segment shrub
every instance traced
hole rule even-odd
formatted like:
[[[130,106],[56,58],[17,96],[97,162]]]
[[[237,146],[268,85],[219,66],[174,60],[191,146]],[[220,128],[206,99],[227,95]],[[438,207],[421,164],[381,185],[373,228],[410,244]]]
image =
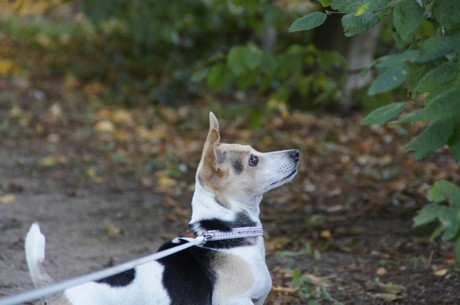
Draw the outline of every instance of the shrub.
[[[326,10],[311,13],[295,21],[291,27],[291,31],[307,30],[321,25],[331,12],[343,14],[341,21],[346,36],[352,36],[367,30],[382,22],[388,29],[393,29],[395,47],[390,54],[377,58],[372,67],[378,74],[369,87],[366,94],[373,96],[403,87],[407,93],[407,101],[400,101],[378,108],[364,119],[364,124],[382,124],[392,120],[391,124],[404,124],[418,122],[426,122],[426,126],[405,149],[415,153],[415,159],[421,160],[447,145],[454,161],[460,163],[460,64],[459,60],[460,42],[460,2],[448,0],[400,0],[396,1],[380,0],[319,0]],[[431,189],[427,197],[436,203],[424,208],[415,219],[416,226],[438,219],[442,225],[434,232],[433,237],[439,236],[443,232],[443,240],[456,240],[456,258],[460,263],[460,188],[445,181],[439,181]],[[450,206],[439,205],[440,198],[450,201]],[[449,190],[441,197],[441,190]]]

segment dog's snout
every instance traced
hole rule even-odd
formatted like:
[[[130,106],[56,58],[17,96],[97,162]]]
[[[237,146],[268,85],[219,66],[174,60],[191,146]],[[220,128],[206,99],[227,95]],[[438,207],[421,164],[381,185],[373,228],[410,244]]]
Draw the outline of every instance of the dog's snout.
[[[288,151],[290,152],[288,153],[290,157],[296,161],[300,161],[299,160],[300,155],[299,150],[295,149],[295,150]]]

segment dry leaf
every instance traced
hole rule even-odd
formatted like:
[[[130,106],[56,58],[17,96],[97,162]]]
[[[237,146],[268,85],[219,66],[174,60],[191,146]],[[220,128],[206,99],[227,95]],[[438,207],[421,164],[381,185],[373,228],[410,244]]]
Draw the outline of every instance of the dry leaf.
[[[332,234],[331,234],[330,230],[326,229],[326,230],[321,231],[320,236],[325,239],[330,239],[332,238]]]
[[[392,302],[402,298],[404,297],[399,295],[388,293],[369,293],[369,294],[372,298],[381,299],[385,301],[386,302]]]
[[[124,109],[117,109],[113,111],[110,118],[112,120],[116,123],[130,124],[133,122],[133,118],[131,113]]]
[[[0,59],[0,75],[15,74],[17,74],[19,71],[19,67],[17,63],[12,60],[8,59]]]
[[[114,131],[115,130],[115,126],[114,125],[111,121],[107,120],[101,120],[94,125],[94,130],[101,133],[110,133]]]
[[[112,238],[116,238],[121,236],[123,234],[123,230],[120,228],[112,224],[108,224],[105,228],[106,234],[107,232],[108,237]]]
[[[3,204],[9,204],[14,203],[16,199],[15,195],[11,194],[8,194],[0,196],[0,203]]]
[[[297,291],[298,291],[299,288],[291,287],[273,286],[272,289],[273,292],[284,293],[293,293]]]
[[[9,117],[15,119],[20,118],[22,116],[23,112],[21,108],[19,106],[15,105],[10,109],[9,113]]]
[[[142,185],[146,186],[150,186],[152,185],[152,181],[151,179],[146,177],[142,177],[140,181]]]
[[[38,166],[42,168],[53,168],[62,165],[67,164],[68,160],[66,156],[60,155],[56,156],[50,156],[42,158],[38,161]]]
[[[379,286],[383,291],[394,294],[400,294],[404,293],[406,289],[404,286],[392,283],[379,283]]]
[[[91,178],[94,183],[99,184],[103,184],[106,182],[104,177],[99,176],[95,167],[91,167],[86,170],[86,174]]]
[[[170,177],[167,173],[163,171],[160,171],[156,173],[157,181],[156,189],[159,191],[167,192],[172,190],[178,184],[176,180]]]
[[[62,118],[63,114],[62,108],[60,104],[56,103],[55,103],[50,107],[49,112],[54,119],[57,119]]]
[[[442,277],[446,275],[448,271],[448,269],[447,268],[443,268],[441,269],[435,270],[434,273],[435,276]]]
[[[389,272],[383,267],[378,267],[376,271],[376,274],[380,276],[383,276],[387,274]]]

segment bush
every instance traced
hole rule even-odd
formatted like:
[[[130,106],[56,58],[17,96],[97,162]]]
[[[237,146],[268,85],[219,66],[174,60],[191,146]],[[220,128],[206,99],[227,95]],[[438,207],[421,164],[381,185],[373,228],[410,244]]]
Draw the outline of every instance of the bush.
[[[377,0],[320,0],[323,7],[342,14],[342,25],[346,36],[352,36],[367,30],[382,22],[390,29],[394,29],[394,40],[395,48],[390,54],[378,58],[372,67],[379,73],[369,87],[367,92],[370,97],[403,87],[407,90],[407,101],[393,103],[375,110],[364,119],[364,124],[382,124],[393,119],[392,124],[404,124],[418,122],[426,122],[426,126],[407,147],[406,151],[413,151],[417,160],[425,158],[447,145],[455,162],[460,162],[460,66],[459,58],[460,44],[460,2],[448,0],[424,1],[406,0],[395,1]],[[448,193],[441,197],[452,204],[448,207],[437,204],[425,207],[415,219],[415,225],[420,225],[436,219],[440,219],[441,225],[434,233],[434,238],[442,232],[444,240],[456,240],[456,258],[460,263],[460,236],[459,232],[460,222],[460,192],[458,187],[445,181],[435,183],[428,196],[432,201],[439,202],[440,189],[449,189]],[[291,27],[290,31],[306,30],[322,25],[329,11],[311,13],[296,21]],[[402,114],[402,118],[394,119]]]
[[[341,75],[345,65],[344,58],[337,52],[331,51],[327,52],[319,50],[312,42],[311,37],[292,37],[285,35],[287,21],[304,9],[309,9],[315,5],[307,2],[304,7],[298,6],[294,8],[284,7],[276,1],[228,1],[239,8],[235,13],[227,9],[224,14],[244,19],[249,30],[255,34],[218,51],[215,56],[193,75],[193,81],[203,81],[210,89],[218,91],[235,90],[242,92],[247,92],[252,90],[269,95],[269,106],[275,106],[284,107],[287,102],[295,103],[299,105],[314,104],[325,102],[337,102],[340,98],[340,88],[343,81]],[[265,40],[273,39],[273,45],[267,48]]]

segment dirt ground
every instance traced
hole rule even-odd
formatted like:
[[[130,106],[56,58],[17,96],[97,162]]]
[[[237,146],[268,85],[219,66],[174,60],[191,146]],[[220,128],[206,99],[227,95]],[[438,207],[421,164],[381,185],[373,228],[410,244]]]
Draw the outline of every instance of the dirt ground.
[[[269,133],[285,138],[274,128],[245,137],[238,124],[224,134],[237,143],[242,136],[248,142],[258,139],[268,147],[301,145],[303,168],[296,182],[266,196],[262,208],[262,219],[265,225],[267,245],[267,259],[275,284],[267,302],[272,305],[295,304],[460,304],[460,275],[453,258],[451,244],[428,241],[429,229],[413,230],[411,219],[424,200],[421,194],[426,188],[422,179],[449,176],[458,177],[458,168],[438,155],[443,164],[441,169],[435,169],[431,160],[416,166],[407,155],[391,161],[379,172],[372,172],[372,167],[358,167],[367,162],[362,155],[356,157],[345,147],[358,147],[362,131],[353,125],[357,118],[322,117],[337,125],[330,128],[337,130],[344,129],[351,140],[340,138],[329,140],[321,147],[302,144],[313,140],[302,134],[287,144],[267,137]],[[46,120],[46,114],[53,108],[52,103],[31,104],[19,102],[21,112],[16,111],[8,96],[2,95],[0,110],[2,122],[0,152],[0,297],[31,288],[23,253],[23,237],[32,223],[38,221],[47,238],[47,270],[55,280],[65,279],[152,253],[162,242],[185,232],[189,214],[189,203],[192,195],[194,164],[197,160],[206,122],[199,123],[195,128],[203,132],[192,135],[193,141],[176,143],[178,147],[189,147],[191,156],[180,157],[171,162],[185,162],[182,167],[189,166],[186,174],[174,178],[158,175],[150,180],[140,176],[136,163],[123,164],[123,170],[114,156],[109,160],[117,166],[96,173],[92,170],[82,171],[82,167],[92,169],[93,165],[106,157],[93,141],[105,142],[105,138],[77,136],[86,123],[74,118],[82,116],[80,109],[64,110],[73,113],[59,124]],[[318,137],[326,127],[316,122],[310,123],[308,132]],[[376,159],[397,153],[381,143]],[[398,177],[386,180],[375,177],[382,173],[390,174],[399,169]],[[302,132],[290,126],[280,125],[281,131]],[[180,189],[170,188],[180,177],[183,181]],[[185,129],[176,134],[188,134],[187,127],[177,127]],[[401,168],[411,167],[410,173]]]

